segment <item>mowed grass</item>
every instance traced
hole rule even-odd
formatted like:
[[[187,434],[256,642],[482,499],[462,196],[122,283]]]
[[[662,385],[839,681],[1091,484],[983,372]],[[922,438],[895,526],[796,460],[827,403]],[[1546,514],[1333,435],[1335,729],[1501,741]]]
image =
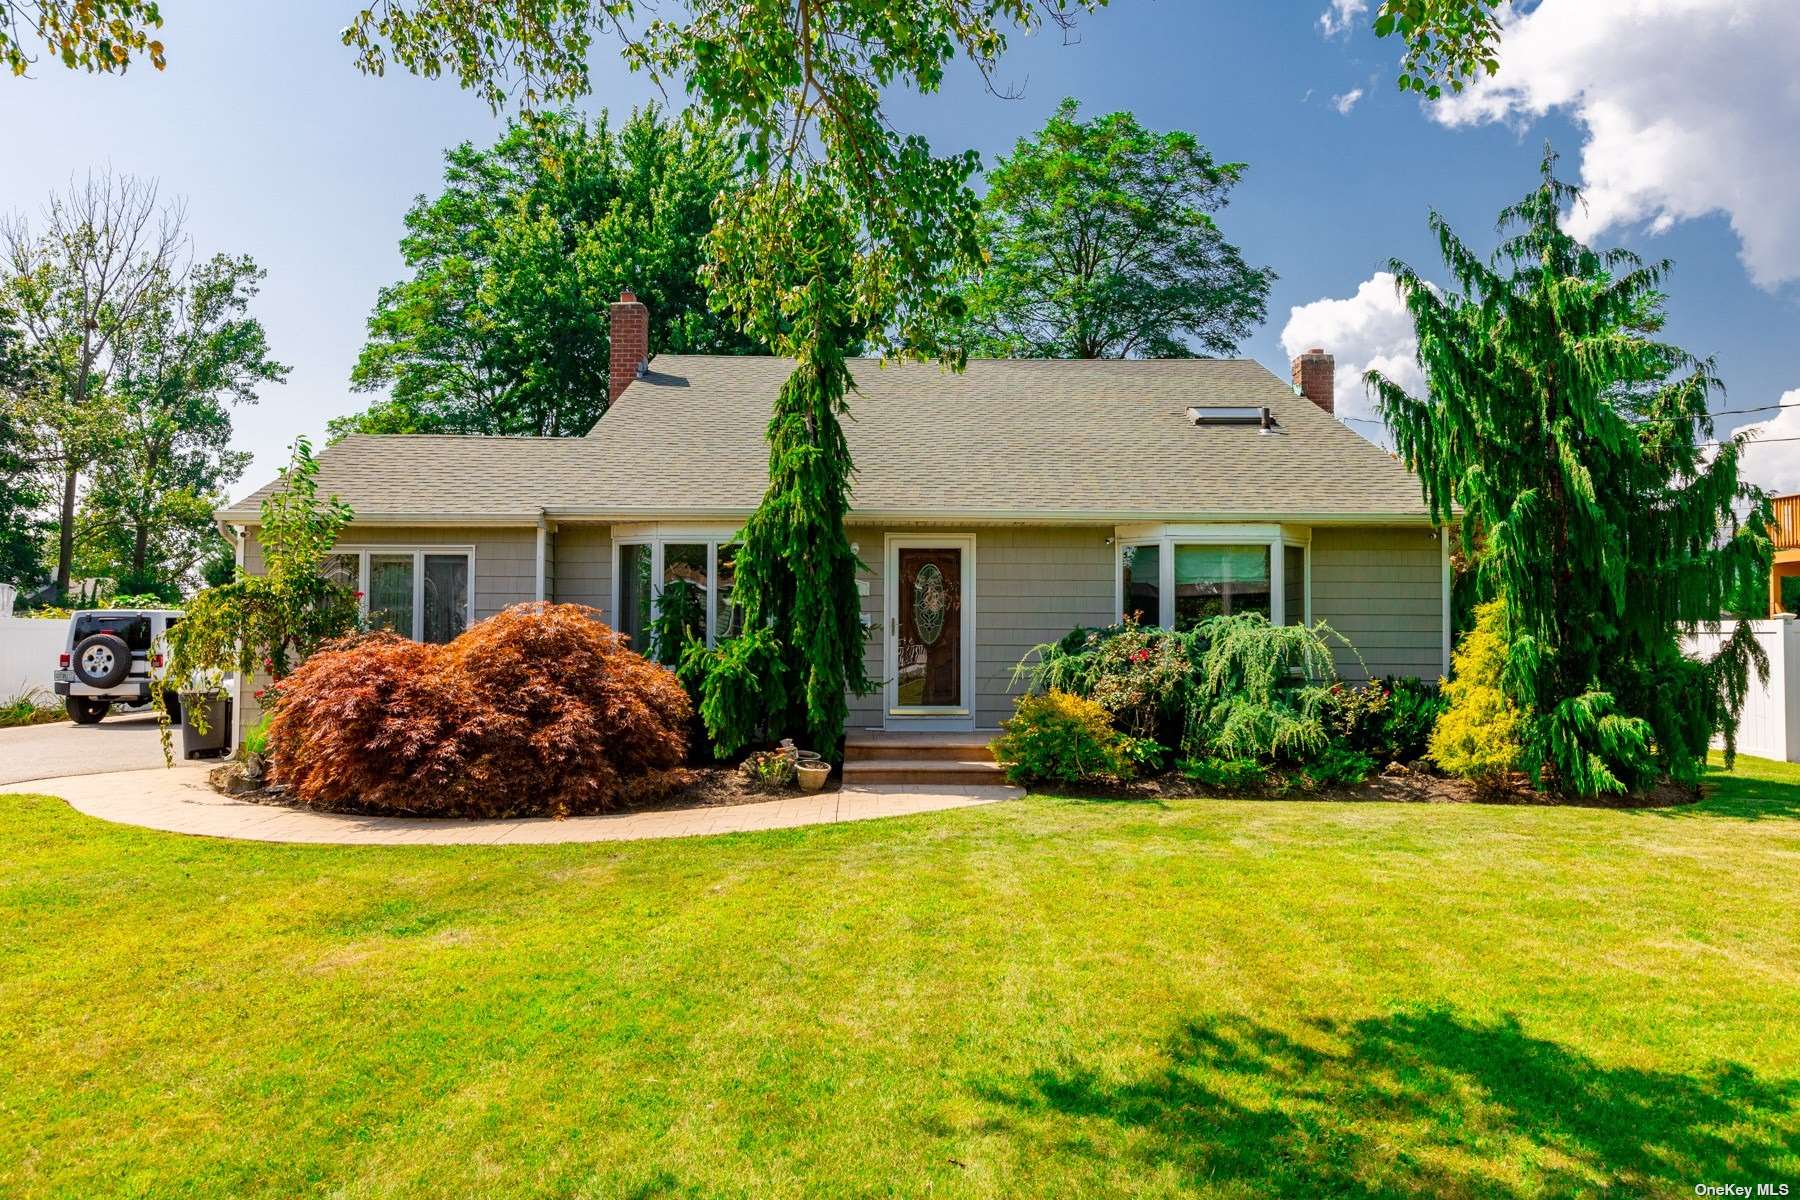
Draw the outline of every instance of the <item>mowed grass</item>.
[[[541,848],[315,848],[210,841],[104,825],[45,797],[0,797],[0,1196],[561,1196],[1692,1196],[1695,1183],[1800,1182],[1800,769],[1744,759],[1701,806],[1669,811],[1197,801],[1164,805],[1043,798],[917,818],[715,839]]]

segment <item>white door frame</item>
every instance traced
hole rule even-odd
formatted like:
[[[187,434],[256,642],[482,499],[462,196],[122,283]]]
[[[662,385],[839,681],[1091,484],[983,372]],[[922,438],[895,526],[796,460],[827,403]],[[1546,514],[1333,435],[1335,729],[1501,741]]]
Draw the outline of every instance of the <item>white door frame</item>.
[[[974,534],[888,534],[884,535],[883,561],[884,597],[883,710],[886,729],[943,730],[974,730],[976,719],[976,603],[976,538]],[[960,584],[962,705],[940,707],[901,707],[898,702],[898,555],[901,548],[956,549],[963,551]]]

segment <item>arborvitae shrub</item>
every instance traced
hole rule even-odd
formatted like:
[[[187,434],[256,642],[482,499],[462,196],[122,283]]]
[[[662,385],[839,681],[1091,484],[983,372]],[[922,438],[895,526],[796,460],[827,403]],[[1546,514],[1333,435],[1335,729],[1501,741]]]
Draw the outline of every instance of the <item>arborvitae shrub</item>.
[[[1472,780],[1485,787],[1497,787],[1519,766],[1526,713],[1504,693],[1501,679],[1508,651],[1502,635],[1505,620],[1504,601],[1495,600],[1477,607],[1475,626],[1464,636],[1453,657],[1453,676],[1442,688],[1449,705],[1438,720],[1430,741],[1430,756],[1445,772]]]
[[[692,706],[673,673],[636,653],[588,607],[520,604],[477,624],[446,646],[420,644],[386,633],[338,641],[310,657],[280,684],[269,738],[274,776],[303,804],[330,809],[479,817],[560,816],[603,811],[681,783]]]

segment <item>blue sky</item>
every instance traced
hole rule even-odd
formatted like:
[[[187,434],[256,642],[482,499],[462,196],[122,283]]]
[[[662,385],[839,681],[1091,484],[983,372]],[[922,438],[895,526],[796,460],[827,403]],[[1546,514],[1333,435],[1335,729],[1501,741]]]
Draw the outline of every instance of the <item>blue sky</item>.
[[[1056,32],[1016,41],[998,76],[1018,98],[993,97],[965,70],[937,97],[895,99],[893,117],[947,151],[973,146],[988,161],[1039,125],[1063,95],[1076,96],[1090,113],[1129,108],[1151,127],[1190,129],[1220,157],[1249,163],[1248,175],[1220,222],[1249,258],[1279,271],[1268,322],[1243,349],[1285,375],[1284,331],[1293,307],[1354,299],[1391,255],[1438,275],[1425,219],[1432,207],[1485,249],[1497,210],[1529,188],[1546,137],[1564,153],[1564,175],[1607,180],[1609,218],[1594,240],[1672,259],[1670,337],[1697,354],[1716,356],[1734,408],[1800,398],[1799,189],[1752,178],[1736,185],[1731,164],[1800,157],[1791,69],[1780,65],[1727,85],[1710,82],[1688,25],[1665,12],[1676,0],[1544,0],[1519,38],[1517,75],[1503,47],[1502,94],[1454,125],[1392,88],[1395,48],[1370,36],[1356,0],[1329,0],[1353,15],[1349,34],[1326,37],[1318,22],[1328,0],[1292,0],[1251,5],[1185,0],[1118,0],[1083,21],[1069,44]],[[49,192],[94,165],[159,177],[166,194],[185,197],[198,250],[249,253],[270,272],[257,308],[292,378],[237,415],[238,443],[257,455],[241,494],[273,473],[294,435],[320,435],[328,418],[366,405],[346,384],[378,288],[398,277],[400,219],[415,194],[437,189],[443,148],[463,139],[492,141],[501,123],[449,81],[361,77],[335,36],[350,8],[324,0],[292,5],[228,5],[165,3],[168,70],[94,79],[40,64],[31,79],[0,81],[6,147],[0,209],[35,213]],[[1741,29],[1713,50],[1728,58],[1792,32],[1783,0],[1729,6],[1767,26]],[[622,111],[657,94],[603,53],[588,109]],[[1634,18],[1594,32],[1618,43],[1583,60],[1581,30],[1550,24],[1614,18],[1636,4]],[[1668,69],[1653,89],[1605,73],[1634,54]],[[1800,444],[1768,446],[1761,470],[1779,484],[1790,472]],[[1331,310],[1327,331],[1362,320],[1355,307]],[[1344,113],[1333,99],[1363,91]],[[1725,426],[1776,415],[1731,416]],[[1297,320],[1294,338],[1320,325]]]

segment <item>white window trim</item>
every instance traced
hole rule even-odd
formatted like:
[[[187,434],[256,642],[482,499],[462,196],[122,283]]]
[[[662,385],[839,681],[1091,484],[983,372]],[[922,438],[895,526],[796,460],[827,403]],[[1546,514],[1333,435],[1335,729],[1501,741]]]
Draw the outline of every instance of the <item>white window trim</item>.
[[[708,647],[716,645],[717,606],[719,586],[718,567],[720,549],[738,544],[737,532],[691,531],[677,529],[666,532],[637,532],[613,537],[611,569],[611,612],[615,629],[622,609],[623,573],[620,567],[621,551],[628,546],[647,546],[651,548],[652,591],[650,609],[646,617],[646,631],[659,615],[662,588],[655,586],[664,574],[664,550],[667,545],[704,545],[706,549],[707,582],[705,604],[705,636]],[[648,646],[632,646],[638,653],[648,654]]]
[[[1161,628],[1173,628],[1175,600],[1174,577],[1174,550],[1177,545],[1261,545],[1268,548],[1270,559],[1271,621],[1276,624],[1286,624],[1285,547],[1298,547],[1303,550],[1302,621],[1310,625],[1313,620],[1312,580],[1313,576],[1312,532],[1309,528],[1269,525],[1138,525],[1117,526],[1114,539],[1114,613],[1118,619],[1124,613],[1123,554],[1128,547],[1153,546],[1159,547],[1158,612],[1154,623]]]
[[[424,557],[429,556],[463,556],[467,561],[466,630],[477,622],[475,602],[476,574],[475,550],[473,546],[359,545],[354,546],[336,546],[329,552],[331,556],[344,557],[355,556],[358,561],[356,589],[359,616],[366,622],[369,610],[369,560],[371,555],[398,555],[409,554],[413,556],[413,627],[409,636],[416,641],[423,641],[424,603]]]

